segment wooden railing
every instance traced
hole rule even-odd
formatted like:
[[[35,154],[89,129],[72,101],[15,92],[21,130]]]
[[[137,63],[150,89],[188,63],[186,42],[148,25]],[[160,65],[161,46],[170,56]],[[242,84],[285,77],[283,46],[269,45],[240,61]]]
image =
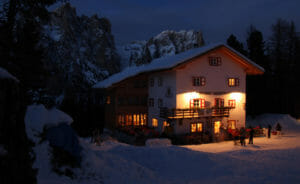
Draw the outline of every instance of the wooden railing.
[[[198,108],[178,109],[174,109],[162,108],[160,110],[160,116],[161,118],[170,119],[177,119],[190,118],[209,117],[229,117],[230,113],[230,109],[232,109],[232,107],[213,107],[211,108],[206,108],[202,109]]]

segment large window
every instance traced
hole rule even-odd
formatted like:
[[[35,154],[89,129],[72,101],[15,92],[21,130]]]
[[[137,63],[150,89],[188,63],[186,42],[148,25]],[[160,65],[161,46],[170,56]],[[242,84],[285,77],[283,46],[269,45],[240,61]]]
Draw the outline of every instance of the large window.
[[[198,98],[200,99],[195,99],[191,100],[191,102],[190,107],[193,108],[205,108],[205,99]]]
[[[239,78],[228,78],[228,86],[231,87],[239,86]]]
[[[147,114],[137,113],[135,114],[119,114],[117,117],[117,121],[119,126],[126,126],[124,125],[131,126],[145,126],[147,122]]]
[[[212,66],[220,66],[222,63],[221,57],[210,57],[208,58],[209,62],[209,65]]]
[[[220,129],[221,123],[220,121],[215,121],[214,124],[214,133],[216,134],[220,133]]]
[[[158,127],[158,120],[155,118],[153,118],[152,121],[152,126],[154,127]]]
[[[205,86],[206,84],[206,78],[204,77],[193,77],[193,86]]]
[[[202,125],[204,124],[200,123],[191,123],[191,133],[200,132],[202,132],[203,128]]]

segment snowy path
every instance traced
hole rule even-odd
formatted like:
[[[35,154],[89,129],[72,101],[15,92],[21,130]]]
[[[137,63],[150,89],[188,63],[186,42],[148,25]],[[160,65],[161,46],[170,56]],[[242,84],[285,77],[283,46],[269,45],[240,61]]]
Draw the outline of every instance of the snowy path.
[[[115,143],[106,143],[100,147],[93,146],[93,150],[101,157],[110,160],[111,165],[105,165],[119,174],[110,173],[114,179],[106,180],[104,176],[105,183],[142,183],[223,183],[241,183],[245,184],[249,183],[300,183],[300,144],[298,141],[300,138],[300,134],[282,136],[281,138],[273,137],[271,139],[263,138],[254,138],[254,145],[244,147],[238,146],[234,146],[232,141],[217,143],[189,146],[140,147],[130,146],[125,144]],[[122,167],[116,162],[122,160]],[[129,169],[124,172],[124,168]],[[127,174],[121,174],[122,172]],[[136,178],[131,177],[136,176]]]

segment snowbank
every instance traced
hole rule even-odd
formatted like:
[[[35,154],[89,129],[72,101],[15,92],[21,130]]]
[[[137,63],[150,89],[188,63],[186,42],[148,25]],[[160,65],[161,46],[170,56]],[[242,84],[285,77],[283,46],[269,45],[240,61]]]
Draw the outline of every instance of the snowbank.
[[[259,116],[258,116],[253,119],[247,119],[246,125],[249,126],[261,126],[267,128],[268,125],[271,125],[273,129],[275,128],[277,123],[280,123],[282,127],[282,131],[285,132],[300,132],[300,122],[295,119],[289,115],[287,114],[263,114]]]
[[[35,135],[42,133],[44,126],[48,127],[55,126],[61,123],[65,123],[70,124],[74,121],[73,120],[70,116],[63,112],[55,108],[50,109],[46,109],[44,105],[31,105],[27,107],[27,109],[25,117],[25,123],[27,135],[28,135],[30,139],[35,140],[37,140],[36,139]]]
[[[16,81],[16,82],[20,82],[19,81],[16,77],[11,74],[6,70],[5,69],[0,67],[0,78],[12,79]]]
[[[151,147],[160,146],[171,146],[172,144],[171,145],[171,140],[166,138],[158,139],[160,138],[157,138],[153,139],[147,139],[145,144],[147,144],[145,145]]]

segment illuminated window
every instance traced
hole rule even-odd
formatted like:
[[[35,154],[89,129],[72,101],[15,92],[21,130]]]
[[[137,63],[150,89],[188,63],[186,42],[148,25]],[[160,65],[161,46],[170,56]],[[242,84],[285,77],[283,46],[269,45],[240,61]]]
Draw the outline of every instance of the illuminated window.
[[[154,118],[152,120],[152,126],[154,127],[158,127],[158,120]]]
[[[158,79],[158,86],[163,86],[163,79],[164,78],[160,77]]]
[[[191,108],[205,108],[205,99],[193,99],[191,102]]]
[[[191,131],[192,133],[197,132],[202,132],[202,123],[191,123]]]
[[[215,98],[215,107],[222,108],[220,107],[224,107],[224,99],[220,98]]]
[[[149,105],[148,103],[149,107],[154,107],[154,99],[153,98],[149,98]]]
[[[214,124],[214,133],[216,134],[220,133],[220,129],[221,123],[220,121],[215,121]]]
[[[133,114],[133,125],[138,126],[139,124],[139,115],[135,114]]]
[[[111,99],[110,96],[107,96],[106,100],[106,104],[110,104],[111,103]]]
[[[124,115],[120,115],[122,114],[118,115],[118,123],[120,126],[124,126],[125,124],[124,125],[125,121]]]
[[[234,120],[228,120],[228,129],[236,129],[236,121]]]
[[[163,100],[159,98],[158,101],[158,107],[163,107]]]
[[[154,85],[154,78],[150,78],[150,86],[153,87]]]
[[[140,114],[141,119],[141,123],[139,123],[143,126],[146,125],[147,117],[147,115],[145,114]]]
[[[163,126],[166,127],[170,126],[170,125],[167,121],[163,121]]]
[[[234,108],[236,107],[236,100],[234,99],[228,101],[228,106]]]
[[[239,86],[239,78],[228,78],[228,86],[231,87]]]
[[[193,86],[205,86],[206,82],[206,78],[204,77],[193,77]]]
[[[222,63],[221,57],[210,57],[208,58],[209,62],[209,65],[212,66],[220,66]]]

